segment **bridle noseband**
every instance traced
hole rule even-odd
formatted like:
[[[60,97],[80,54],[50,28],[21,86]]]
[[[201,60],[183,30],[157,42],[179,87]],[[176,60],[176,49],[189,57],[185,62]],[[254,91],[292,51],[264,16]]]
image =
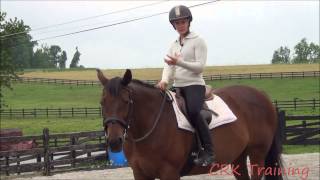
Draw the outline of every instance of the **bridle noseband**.
[[[128,103],[129,105],[129,109],[126,118],[125,117],[126,120],[113,116],[104,118],[103,121],[103,126],[106,127],[111,123],[113,124],[116,123],[120,124],[124,129],[125,130],[124,134],[124,138],[125,140],[128,139],[128,136],[127,132],[128,132],[133,119],[132,115],[133,111],[133,105],[134,103],[132,98],[133,90],[131,90],[128,86],[126,89],[129,93],[129,99]],[[139,138],[130,138],[133,142],[139,142],[147,138],[154,130],[161,116],[164,106],[166,100],[167,92],[164,92],[163,99],[161,103],[160,110],[152,127],[145,135]]]

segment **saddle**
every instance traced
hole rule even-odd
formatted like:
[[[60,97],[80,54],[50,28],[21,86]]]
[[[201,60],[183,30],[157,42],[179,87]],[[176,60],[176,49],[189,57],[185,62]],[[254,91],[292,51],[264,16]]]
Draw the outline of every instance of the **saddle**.
[[[200,112],[201,116],[206,120],[209,125],[212,119],[212,114],[218,116],[218,114],[212,110],[210,110],[205,102],[205,101],[209,101],[213,99],[214,99],[213,92],[213,88],[207,85],[204,87],[206,88],[204,102],[202,109]],[[177,101],[177,104],[182,113],[188,118],[187,110],[185,100],[183,97],[179,88],[175,88],[175,93],[176,91],[175,97]]]

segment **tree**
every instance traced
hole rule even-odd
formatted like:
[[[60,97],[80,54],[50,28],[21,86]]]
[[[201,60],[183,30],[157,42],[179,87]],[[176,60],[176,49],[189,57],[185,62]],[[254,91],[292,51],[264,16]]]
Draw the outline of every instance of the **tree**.
[[[295,56],[293,60],[293,63],[308,63],[308,57],[310,53],[310,49],[308,44],[306,40],[306,38],[304,38],[294,47],[295,51]]]
[[[25,68],[30,68],[30,65],[33,54],[33,48],[36,44],[36,42],[35,41],[31,41],[32,37],[31,37],[28,32],[32,29],[30,27],[24,24],[23,20],[18,20],[17,18],[11,19],[8,20],[10,21],[4,21],[5,19],[6,13],[1,13],[1,39],[1,51],[5,51],[10,57],[11,61],[10,63],[14,64],[18,67],[22,69]]]
[[[310,52],[309,56],[308,57],[308,62],[311,63],[320,63],[320,46],[311,42],[309,46]]]
[[[290,63],[290,49],[287,47],[282,47],[282,45],[279,49],[274,52],[272,60],[272,64],[286,64]]]
[[[80,60],[80,55],[82,54],[78,51],[78,47],[76,47],[76,51],[71,61],[70,68],[74,68],[78,67],[78,64]]]
[[[30,27],[24,24],[23,20],[18,20],[17,18],[11,19],[8,21],[5,20],[6,16],[6,13],[1,11],[0,14],[0,47],[1,51],[0,52],[0,60],[1,58],[0,65],[0,109],[4,104],[3,99],[3,95],[1,89],[4,88],[11,88],[11,80],[17,78],[17,72],[24,70],[22,69],[30,67],[31,61],[33,54],[33,48],[36,42],[30,40],[33,38],[29,35]]]
[[[66,51],[63,51],[62,54],[59,59],[59,65],[60,69],[65,69],[66,67],[67,56]]]
[[[60,47],[56,45],[52,45],[50,48],[50,60],[52,64],[54,64],[55,67],[58,67],[59,58],[60,58],[61,49]]]
[[[42,45],[40,49],[39,47],[35,52],[33,56],[32,63],[32,68],[54,68],[55,66],[50,60],[51,56],[50,55],[50,48],[48,46],[44,45]]]

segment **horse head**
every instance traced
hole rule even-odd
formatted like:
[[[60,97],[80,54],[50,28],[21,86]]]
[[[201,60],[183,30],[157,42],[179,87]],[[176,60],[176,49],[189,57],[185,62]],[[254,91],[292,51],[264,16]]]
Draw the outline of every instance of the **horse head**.
[[[123,145],[125,136],[130,123],[130,118],[132,111],[132,104],[133,102],[131,98],[131,91],[128,85],[132,79],[132,75],[130,70],[127,70],[122,78],[117,77],[110,79],[106,78],[101,71],[97,68],[97,75],[99,80],[103,86],[103,91],[101,101],[102,112],[103,120],[103,124],[106,136],[106,141],[107,145],[111,150],[113,152],[118,152],[122,150]]]

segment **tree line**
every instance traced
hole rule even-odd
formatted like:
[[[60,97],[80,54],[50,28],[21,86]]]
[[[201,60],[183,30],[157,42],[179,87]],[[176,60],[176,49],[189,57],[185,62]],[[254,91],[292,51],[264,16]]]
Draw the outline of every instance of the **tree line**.
[[[312,42],[308,43],[306,38],[303,38],[299,43],[294,46],[294,53],[295,54],[291,55],[291,50],[286,46],[282,46],[278,49],[274,51],[273,56],[271,62],[273,64],[293,64],[306,63],[310,64],[315,63],[320,63],[320,46]]]
[[[60,45],[53,45],[49,46],[45,44],[43,44],[35,50],[34,49],[38,44],[38,42],[33,40],[29,32],[31,30],[30,26],[24,24],[24,20],[18,20],[17,18],[6,20],[6,13],[1,11],[0,15],[0,19],[1,53],[1,59],[7,63],[15,65],[17,69],[42,68],[55,68],[62,69],[66,68],[67,55],[66,51],[61,49]],[[72,60],[69,67],[71,68],[75,67],[79,67],[78,64],[80,60],[80,53],[76,47],[76,51]]]
[[[53,45],[49,46],[43,44],[35,50],[34,50],[38,43],[37,41],[32,39],[32,37],[29,33],[31,30],[30,26],[26,25],[23,20],[20,20],[16,17],[12,19],[6,20],[6,13],[1,11],[0,14],[0,59],[0,111],[3,104],[3,94],[1,90],[4,86],[11,89],[11,83],[10,85],[12,79],[18,78],[17,72],[21,72],[25,69],[36,68],[49,68],[66,69],[67,52],[57,45]],[[69,66],[70,68],[83,67],[78,65],[80,60],[80,56],[81,54],[76,46],[76,50]]]

